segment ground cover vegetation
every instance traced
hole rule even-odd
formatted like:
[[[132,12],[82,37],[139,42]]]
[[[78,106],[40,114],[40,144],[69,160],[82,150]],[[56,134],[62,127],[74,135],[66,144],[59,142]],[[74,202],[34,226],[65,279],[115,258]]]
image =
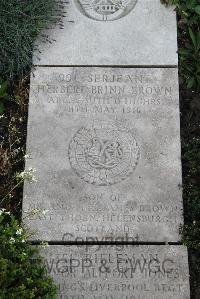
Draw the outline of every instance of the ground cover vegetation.
[[[47,271],[39,255],[38,249],[32,247],[27,241],[29,232],[26,231],[22,224],[21,217],[22,189],[24,180],[30,181],[34,180],[34,169],[24,170],[25,151],[26,143],[26,134],[30,73],[32,65],[32,55],[33,51],[39,51],[35,42],[36,38],[40,33],[40,41],[45,42],[54,43],[47,35],[42,33],[43,29],[53,25],[55,23],[62,28],[62,24],[64,1],[46,0],[0,0],[0,245],[0,299],[5,299],[9,298],[18,299],[29,299],[33,298],[50,299],[56,299],[56,287],[50,277],[48,277]]]
[[[178,36],[179,69],[180,91],[181,117],[181,129],[182,151],[183,179],[183,190],[185,225],[181,228],[182,242],[189,248],[190,268],[191,281],[192,289],[192,298],[200,298],[200,0],[160,0],[167,5],[174,5],[177,12]]]

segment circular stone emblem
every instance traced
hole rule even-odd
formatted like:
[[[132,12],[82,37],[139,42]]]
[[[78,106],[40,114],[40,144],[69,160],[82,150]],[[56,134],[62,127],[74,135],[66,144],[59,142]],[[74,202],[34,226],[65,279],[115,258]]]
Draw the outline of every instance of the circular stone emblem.
[[[86,16],[92,19],[100,21],[110,21],[118,19],[128,14],[134,7],[137,1],[138,0],[75,0],[76,5],[81,12]]]
[[[80,177],[85,181],[92,184],[101,185],[111,185],[127,178],[134,170],[137,164],[139,156],[139,148],[135,139],[130,132],[123,128],[115,128],[111,125],[107,126],[105,126],[91,128],[83,127],[79,129],[72,139],[69,146],[69,158],[71,166]]]

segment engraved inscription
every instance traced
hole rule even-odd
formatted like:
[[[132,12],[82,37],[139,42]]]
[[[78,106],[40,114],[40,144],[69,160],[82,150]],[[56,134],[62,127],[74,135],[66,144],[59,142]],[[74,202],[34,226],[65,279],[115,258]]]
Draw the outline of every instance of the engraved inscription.
[[[81,178],[87,182],[98,185],[108,185],[113,184],[125,179],[128,175],[132,173],[137,164],[139,156],[139,150],[138,145],[135,139],[126,128],[120,128],[108,123],[103,123],[99,124],[94,124],[91,126],[80,128],[74,136],[69,146],[69,158],[72,167]]]
[[[103,72],[103,74],[98,73],[97,71],[86,73],[76,71],[66,74],[58,72],[52,72],[52,78],[47,77],[37,85],[34,86],[34,90],[35,96],[30,99],[31,103],[39,105],[45,95],[50,105],[59,107],[56,112],[56,117],[61,118],[64,114],[73,115],[77,115],[88,116],[94,118],[97,116],[100,117],[104,115],[129,117],[130,115],[134,115],[142,117],[154,113],[155,109],[162,109],[166,104],[170,105],[172,101],[173,87],[165,82],[161,85],[152,79],[154,77],[152,73],[148,74],[142,70],[133,74],[127,70],[125,74],[121,73],[120,74]]]
[[[100,246],[92,245],[78,245],[65,249],[63,246],[44,249],[44,263],[47,268],[48,274],[52,276],[58,285],[58,295],[60,299],[148,299],[146,298],[163,299],[174,299],[189,298],[187,255],[185,250],[180,246],[148,246],[124,245],[104,245]]]
[[[37,181],[25,187],[24,194],[25,198],[23,211],[30,215],[26,221],[29,226],[39,231],[39,238],[47,240],[60,240],[72,242],[97,242],[121,242],[126,238],[133,242],[176,242],[180,240],[179,229],[182,219],[181,177],[179,127],[177,123],[179,119],[177,79],[177,69],[157,68],[67,67],[51,67],[44,70],[39,68],[35,71],[32,80],[30,101],[31,117],[28,126],[29,135],[27,148],[28,152],[27,168],[35,166],[38,170],[36,174]],[[97,22],[96,25],[106,27],[109,23]],[[30,214],[33,209],[42,211],[35,215]],[[89,23],[94,21],[85,18]],[[44,225],[49,230],[43,230]]]
[[[84,0],[75,0],[75,2],[79,10],[86,16],[92,19],[99,21],[110,21],[118,19],[125,16],[126,15],[133,9],[136,4],[137,0]]]

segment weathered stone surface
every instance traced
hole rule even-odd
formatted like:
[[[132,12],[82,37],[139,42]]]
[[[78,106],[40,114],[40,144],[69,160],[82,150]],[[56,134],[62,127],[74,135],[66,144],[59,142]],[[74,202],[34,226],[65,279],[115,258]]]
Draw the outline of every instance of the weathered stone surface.
[[[36,169],[37,182],[25,184],[23,205],[24,215],[33,209],[48,210],[46,214],[39,213],[34,216],[25,217],[26,224],[39,233],[32,238],[44,240],[88,240],[104,241],[108,240],[167,241],[179,241],[179,227],[182,221],[181,171],[179,119],[178,81],[176,69],[114,68],[97,68],[37,67],[31,80],[30,101],[27,146],[27,153],[29,157],[26,164],[27,170],[30,166]]]
[[[190,299],[189,284],[189,277],[187,251],[185,247],[181,246],[129,246],[125,245],[121,246],[107,246],[103,245],[99,246],[56,246],[52,245],[42,251],[43,255],[50,274],[59,286],[59,294],[58,298],[63,299],[134,299]]]
[[[107,13],[97,12],[96,6],[91,4],[92,1],[76,0],[74,1],[70,0],[66,5],[67,16],[63,19],[64,23],[64,29],[62,30],[57,27],[46,32],[51,38],[57,40],[51,44],[39,42],[41,53],[35,52],[34,64],[38,65],[131,65],[177,65],[177,39],[176,14],[173,7],[167,8],[160,4],[160,0],[123,0],[122,7],[113,13],[105,12]],[[113,10],[117,7],[113,5]],[[88,1],[90,5],[86,5]]]

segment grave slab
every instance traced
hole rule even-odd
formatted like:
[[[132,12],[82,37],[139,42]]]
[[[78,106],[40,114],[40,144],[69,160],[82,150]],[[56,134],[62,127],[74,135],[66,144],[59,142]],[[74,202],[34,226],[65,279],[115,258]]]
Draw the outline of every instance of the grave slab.
[[[58,298],[61,299],[115,299],[190,299],[188,261],[186,248],[182,246],[132,246],[128,245],[118,246],[107,246],[103,245],[95,246],[72,246],[52,245],[42,251],[49,274],[53,277],[58,286]]]
[[[177,69],[167,68],[143,68],[67,67],[38,67],[34,72],[31,81],[28,128],[26,169],[35,168],[37,181],[32,183],[25,182],[24,191],[23,207],[25,222],[28,227],[37,233],[31,238],[40,240],[89,241],[126,241],[175,242],[180,240],[179,228],[183,221],[182,216],[181,167],[179,113],[179,106]]]
[[[38,39],[37,44],[42,53],[35,51],[34,62],[35,65],[63,65],[67,66],[80,65],[155,65],[177,65],[178,60],[177,55],[177,38],[176,15],[173,7],[166,8],[160,2],[160,0],[131,0],[113,1],[114,5],[110,5],[111,1],[70,0],[65,4],[66,18],[63,18],[64,26],[62,30],[57,26],[47,30],[43,33],[48,35],[52,40],[56,40],[56,42],[45,44]],[[110,2],[108,5],[102,5],[106,2]]]

